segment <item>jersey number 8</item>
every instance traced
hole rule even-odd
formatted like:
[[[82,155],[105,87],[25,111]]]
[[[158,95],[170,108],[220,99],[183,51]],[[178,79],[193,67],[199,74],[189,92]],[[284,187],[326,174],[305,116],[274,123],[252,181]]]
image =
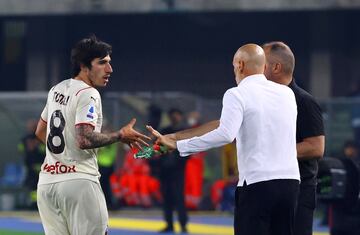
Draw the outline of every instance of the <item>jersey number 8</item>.
[[[65,120],[60,110],[57,110],[52,113],[50,121],[50,132],[47,139],[47,146],[48,148],[52,153],[59,154],[63,152],[65,147],[65,143],[64,139],[63,132],[65,125]]]

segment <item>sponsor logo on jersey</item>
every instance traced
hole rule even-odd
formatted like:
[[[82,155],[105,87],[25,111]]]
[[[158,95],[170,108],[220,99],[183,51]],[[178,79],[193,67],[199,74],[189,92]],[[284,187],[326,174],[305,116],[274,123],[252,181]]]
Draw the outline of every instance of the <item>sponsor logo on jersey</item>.
[[[94,108],[95,110],[94,106],[90,105],[90,107],[87,114],[87,118],[93,119],[94,117]]]
[[[76,172],[76,168],[75,165],[70,166],[62,164],[58,161],[54,164],[50,164],[52,165],[46,164],[44,166],[42,171],[49,172],[52,174],[60,174],[67,173]]]

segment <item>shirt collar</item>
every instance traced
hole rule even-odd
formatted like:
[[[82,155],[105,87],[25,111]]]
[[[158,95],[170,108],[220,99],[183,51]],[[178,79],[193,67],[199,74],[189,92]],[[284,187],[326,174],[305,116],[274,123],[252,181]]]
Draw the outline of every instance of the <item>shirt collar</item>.
[[[238,85],[238,87],[241,83],[242,85],[246,83],[253,82],[265,81],[267,80],[264,74],[253,74],[255,75],[251,75],[244,78]]]
[[[299,87],[298,86],[295,81],[294,77],[288,86],[292,89]]]

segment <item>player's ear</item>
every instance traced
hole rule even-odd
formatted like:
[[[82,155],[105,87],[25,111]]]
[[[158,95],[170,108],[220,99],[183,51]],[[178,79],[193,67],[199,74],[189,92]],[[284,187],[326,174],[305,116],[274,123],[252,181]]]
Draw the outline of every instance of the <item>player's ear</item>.
[[[240,73],[243,73],[245,66],[245,62],[243,60],[239,60],[238,65],[239,63],[239,69]]]
[[[274,73],[280,73],[282,69],[282,65],[279,63],[275,63],[272,69],[273,69]]]

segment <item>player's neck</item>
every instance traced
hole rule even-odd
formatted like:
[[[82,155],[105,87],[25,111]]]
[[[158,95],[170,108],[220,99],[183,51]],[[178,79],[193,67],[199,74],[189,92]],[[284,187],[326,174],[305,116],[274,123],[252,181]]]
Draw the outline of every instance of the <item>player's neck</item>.
[[[73,79],[82,81],[88,85],[93,87],[93,85],[91,83],[89,78],[85,75],[80,72],[80,73]]]

